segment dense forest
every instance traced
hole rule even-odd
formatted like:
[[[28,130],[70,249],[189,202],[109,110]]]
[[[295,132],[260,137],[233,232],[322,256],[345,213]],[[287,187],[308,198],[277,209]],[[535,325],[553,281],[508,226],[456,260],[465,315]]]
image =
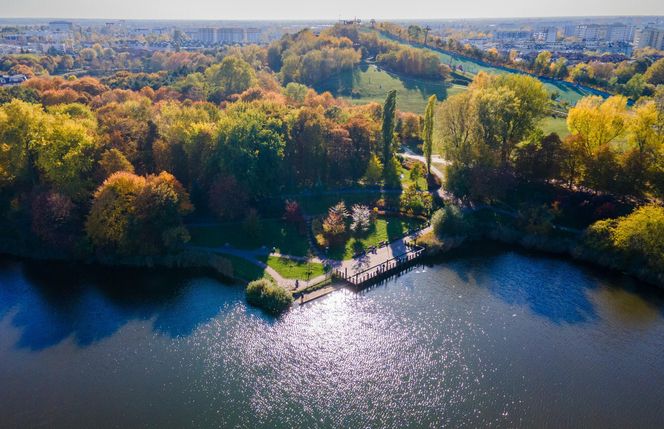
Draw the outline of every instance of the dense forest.
[[[1,58],[0,68],[31,76],[23,85],[0,88],[0,233],[4,252],[19,249],[52,249],[66,255],[159,255],[183,249],[189,238],[186,220],[202,215],[221,220],[248,220],[255,218],[268,198],[298,191],[349,188],[400,190],[402,182],[398,152],[402,144],[424,152],[430,172],[433,152],[443,154],[448,199],[467,207],[489,206],[510,212],[525,232],[550,233],[560,225],[583,232],[591,249],[612,249],[619,259],[644,258],[653,270],[660,270],[664,239],[661,202],[664,195],[664,86],[657,86],[662,62],[651,63],[643,72],[647,88],[632,107],[624,96],[585,98],[567,112],[568,137],[541,131],[541,121],[551,113],[551,96],[538,79],[525,75],[477,75],[466,90],[439,103],[432,97],[423,116],[397,112],[397,92],[386,92],[385,104],[352,105],[327,93],[318,93],[309,86],[356,66],[361,61],[374,61],[393,71],[421,78],[446,79],[450,72],[432,53],[380,38],[374,31],[360,32],[356,26],[335,26],[317,35],[308,30],[285,36],[267,47],[249,46],[199,52],[154,53],[130,56],[93,48],[77,57],[18,55]],[[414,187],[405,188],[401,200],[411,213],[427,214],[432,207],[431,195]],[[78,66],[107,71],[97,76],[48,75]],[[647,217],[647,228],[634,227]]]
[[[300,84],[281,85],[274,74],[258,71],[238,55],[228,55],[217,63],[174,80],[172,85],[156,89],[148,85],[138,90],[111,88],[132,77],[127,71],[102,80],[91,78],[34,77],[19,87],[2,89],[7,101],[0,106],[0,187],[4,230],[19,239],[32,236],[46,244],[73,252],[88,252],[92,249],[125,255],[160,253],[179,248],[188,240],[182,219],[193,210],[212,213],[221,219],[244,218],[262,199],[290,190],[319,187],[368,186],[383,182],[383,162],[398,146],[382,136],[383,108],[379,105],[350,106],[326,93],[320,94]],[[396,115],[393,102],[391,131],[417,135]],[[391,183],[398,186],[396,167],[384,169],[392,172]]]

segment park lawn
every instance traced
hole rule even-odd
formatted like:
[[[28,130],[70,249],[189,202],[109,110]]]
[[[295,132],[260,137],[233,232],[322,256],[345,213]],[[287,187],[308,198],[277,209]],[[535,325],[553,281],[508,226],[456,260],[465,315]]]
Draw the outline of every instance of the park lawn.
[[[548,116],[543,119],[540,126],[546,135],[553,132],[557,133],[562,140],[570,134],[567,127],[566,119],[556,117]]]
[[[300,205],[304,213],[308,215],[317,215],[326,214],[329,208],[343,200],[349,210],[353,204],[363,204],[369,206],[370,208],[374,206],[376,201],[381,198],[381,193],[377,190],[371,190],[367,189],[366,191],[350,193],[340,193],[324,195],[299,197],[295,199]]]
[[[416,182],[412,179],[411,174],[412,170],[409,170],[402,167],[401,172],[401,183],[402,189],[406,189],[408,187],[412,186]],[[423,176],[417,179],[417,184],[420,190],[424,191],[428,190],[428,184],[426,179],[427,178]]]
[[[271,250],[275,248],[279,253],[297,256],[306,256],[309,249],[309,244],[306,236],[299,233],[295,226],[280,219],[261,219],[260,224],[260,231],[254,235],[247,233],[241,222],[230,222],[201,226],[193,225],[188,227],[191,237],[191,245],[206,247],[221,247],[227,243],[235,248],[251,250],[260,248],[264,246]]]
[[[325,272],[323,264],[315,262],[305,262],[277,256],[269,256],[267,259],[267,264],[285,278],[292,279],[308,280],[324,274]]]
[[[233,276],[248,282],[260,279],[264,277],[269,276],[265,273],[263,268],[243,258],[234,255],[222,254],[222,258],[229,260],[233,266]]]
[[[397,107],[399,111],[423,114],[429,97],[434,94],[441,101],[454,94],[464,91],[466,87],[454,84],[450,84],[440,81],[413,78],[389,72],[372,65],[363,64],[350,71],[342,73],[316,85],[317,91],[329,91],[334,95],[344,99],[353,104],[366,104],[372,102],[383,103],[389,91],[397,90]]]
[[[554,132],[562,139],[570,135],[567,125],[566,118],[556,118],[549,116],[542,120],[540,125],[545,134],[545,135]],[[618,148],[622,150],[626,149],[628,143],[628,139],[626,133],[615,139],[612,143],[614,145]]]
[[[328,256],[336,260],[343,260],[350,259],[357,253],[379,244],[384,241],[393,241],[402,237],[408,230],[420,228],[423,222],[417,219],[394,217],[389,217],[385,218],[378,218],[369,231],[362,236],[349,238],[345,243],[335,246],[329,248]]]

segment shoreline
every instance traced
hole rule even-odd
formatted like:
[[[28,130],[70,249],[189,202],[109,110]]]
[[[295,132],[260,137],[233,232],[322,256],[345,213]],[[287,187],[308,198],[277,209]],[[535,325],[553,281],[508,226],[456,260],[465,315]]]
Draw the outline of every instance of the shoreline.
[[[645,269],[637,271],[620,265],[613,259],[613,255],[593,252],[578,241],[559,237],[548,237],[529,235],[515,236],[514,231],[494,230],[490,233],[482,232],[480,236],[474,237],[447,237],[442,240],[436,238],[440,247],[428,246],[426,256],[428,258],[436,258],[457,250],[461,251],[473,245],[477,245],[485,242],[514,247],[526,251],[531,251],[554,257],[559,257],[574,263],[579,263],[597,269],[609,269],[613,275],[625,275],[659,289],[664,289],[664,273],[656,273]]]
[[[664,273],[660,274],[645,270],[631,270],[617,263],[610,254],[600,254],[590,251],[577,240],[569,238],[520,234],[515,230],[508,228],[494,228],[488,233],[484,231],[474,236],[447,236],[441,240],[434,236],[433,232],[423,237],[434,238],[433,242],[423,243],[418,238],[418,243],[425,247],[425,261],[433,259],[486,242],[513,247],[527,251],[534,251],[545,255],[561,257],[569,261],[600,269],[609,269],[614,275],[627,275],[637,280],[664,290]],[[202,272],[207,275],[211,275],[226,283],[245,286],[251,281],[237,276],[231,261],[223,256],[212,252],[185,250],[179,253],[169,255],[103,258],[96,255],[77,256],[51,252],[40,252],[0,245],[0,256],[4,256],[31,261],[42,261],[52,263],[77,264],[142,270],[167,269]]]

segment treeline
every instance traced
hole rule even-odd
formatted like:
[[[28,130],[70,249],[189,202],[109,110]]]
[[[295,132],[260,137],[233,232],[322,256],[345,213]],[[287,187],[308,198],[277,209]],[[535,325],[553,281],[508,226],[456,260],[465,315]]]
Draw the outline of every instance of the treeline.
[[[619,63],[603,62],[599,61],[581,62],[569,67],[565,58],[559,58],[553,61],[551,53],[547,51],[541,51],[530,66],[529,70],[539,75],[562,79],[603,89],[607,91],[624,95],[635,100],[642,96],[653,96],[657,85],[664,84],[664,58],[656,61],[646,56],[641,56],[632,61],[623,61]]]
[[[398,119],[395,114],[396,93],[390,100],[388,114],[377,104],[352,107],[326,93],[322,95],[293,83],[284,89],[272,79],[242,79],[234,65],[241,59],[229,57],[199,73],[210,85],[206,98],[182,89],[144,87],[139,91],[112,89],[95,78],[35,78],[10,90],[30,100],[15,98],[0,105],[0,233],[6,237],[44,248],[57,248],[64,252],[102,252],[106,255],[152,255],[178,249],[189,239],[182,218],[194,210],[212,213],[223,219],[241,218],[252,213],[263,199],[287,190],[324,186],[345,186],[359,183],[382,183],[384,169],[398,183],[398,173],[393,154],[402,133],[416,134],[417,121]],[[222,107],[205,100],[210,98],[211,88],[224,91]]]
[[[359,41],[366,56],[375,58],[376,62],[388,69],[398,73],[420,78],[433,79],[447,79],[451,71],[447,65],[441,64],[440,59],[436,54],[427,50],[415,48],[394,42],[382,39],[374,32],[364,33],[359,36]]]
[[[470,198],[489,201],[499,199],[509,192],[510,184],[517,180],[559,182],[571,187],[580,187],[624,197],[664,196],[664,90],[660,88],[654,98],[643,99],[633,109],[628,109],[626,99],[619,95],[605,100],[600,97],[586,97],[570,110],[567,121],[571,135],[562,141],[557,134],[544,135],[538,127],[538,122],[545,114],[548,103],[545,89],[535,78],[514,75],[494,76],[479,74],[466,92],[451,97],[442,103],[437,113],[437,139],[446,156],[452,163],[448,170],[448,186],[452,191]]]
[[[568,252],[580,258],[632,273],[660,285],[664,280],[664,265],[662,245],[664,234],[664,210],[660,204],[664,195],[664,87],[660,87],[653,97],[643,97],[630,109],[624,96],[615,96],[605,99],[594,96],[584,98],[569,111],[567,122],[570,135],[563,140],[555,133],[545,135],[539,128],[539,121],[545,114],[548,102],[545,90],[537,79],[521,75],[491,76],[479,73],[467,92],[450,97],[441,104],[436,114],[435,140],[450,163],[447,167],[447,187],[458,199],[474,202],[476,209],[465,211],[450,207],[434,216],[434,227],[438,235],[482,236],[556,252]]]
[[[336,37],[333,32],[324,32],[317,37],[309,28],[294,34],[286,34],[278,41],[272,43],[267,50],[267,61],[271,69],[279,74],[280,80],[284,85],[290,82],[296,82],[308,85],[314,85],[345,71],[351,71],[361,60],[361,53],[353,47],[353,41],[347,37]]]
[[[634,60],[617,63],[598,61],[582,62],[570,65],[565,58],[553,58],[551,52],[544,50],[531,60],[519,58],[516,51],[502,53],[493,48],[486,50],[467,44],[463,44],[453,38],[445,39],[439,36],[428,34],[427,30],[418,26],[403,27],[393,23],[378,23],[377,28],[400,39],[418,43],[424,43],[432,47],[449,51],[495,65],[508,67],[539,75],[596,87],[611,92],[622,94],[635,100],[642,96],[652,96],[657,85],[664,84],[664,59],[655,60],[656,56],[646,51],[639,53]]]
[[[96,43],[93,47],[81,49],[76,55],[51,53],[46,55],[28,54],[7,55],[0,57],[0,72],[12,74],[24,74],[29,77],[56,74],[63,74],[74,71],[85,70],[92,70],[98,73],[111,73],[117,70],[129,70],[147,72],[157,72],[164,71],[168,72],[187,73],[209,65],[215,61],[215,55],[211,55],[200,52],[158,52],[136,51],[129,52],[123,51],[118,52],[111,48],[104,48]]]

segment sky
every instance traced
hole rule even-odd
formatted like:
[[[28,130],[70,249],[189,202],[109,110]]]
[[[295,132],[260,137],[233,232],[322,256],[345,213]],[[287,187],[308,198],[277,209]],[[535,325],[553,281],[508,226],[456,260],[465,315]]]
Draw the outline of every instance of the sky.
[[[664,0],[324,0],[119,0],[0,0],[0,18],[93,18],[116,19],[185,19],[236,20],[318,19],[335,20],[340,18],[411,19],[495,18],[512,17],[643,15],[664,15]]]

